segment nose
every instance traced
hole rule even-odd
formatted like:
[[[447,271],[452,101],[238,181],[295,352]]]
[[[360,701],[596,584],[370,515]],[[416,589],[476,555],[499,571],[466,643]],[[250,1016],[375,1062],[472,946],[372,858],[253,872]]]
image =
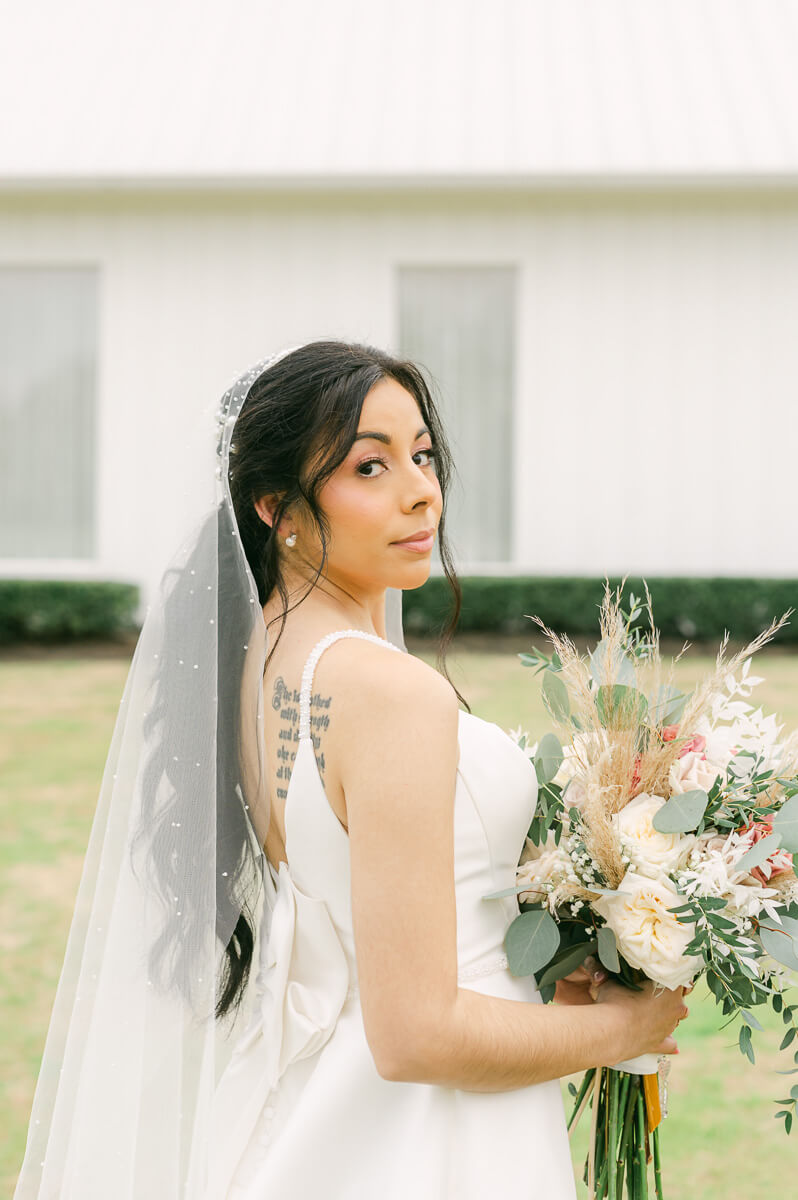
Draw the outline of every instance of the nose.
[[[421,505],[428,506],[433,505],[440,500],[440,486],[434,468],[413,464],[411,468],[411,485],[408,492],[412,498],[409,506],[411,510]]]

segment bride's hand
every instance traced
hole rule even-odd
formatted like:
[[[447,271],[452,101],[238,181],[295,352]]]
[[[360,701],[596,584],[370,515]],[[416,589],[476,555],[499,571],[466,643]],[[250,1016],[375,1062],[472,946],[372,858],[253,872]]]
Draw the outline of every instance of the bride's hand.
[[[583,964],[574,971],[556,982],[554,999],[557,1003],[569,1005],[584,1005],[593,1003],[595,998],[595,990],[608,978],[608,974],[595,957],[591,955],[584,960]]]

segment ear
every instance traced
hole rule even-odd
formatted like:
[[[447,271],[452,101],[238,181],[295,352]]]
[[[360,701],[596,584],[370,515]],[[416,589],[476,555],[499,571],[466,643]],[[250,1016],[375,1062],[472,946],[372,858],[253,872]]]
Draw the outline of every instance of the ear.
[[[265,495],[255,502],[254,506],[260,517],[269,526],[273,526],[274,513],[278,503],[278,497],[273,495]]]

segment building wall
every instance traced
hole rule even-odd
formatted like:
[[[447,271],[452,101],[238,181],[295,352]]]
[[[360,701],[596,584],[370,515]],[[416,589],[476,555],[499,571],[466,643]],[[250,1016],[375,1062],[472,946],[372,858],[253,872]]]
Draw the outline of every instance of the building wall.
[[[198,505],[213,500],[213,410],[232,377],[276,348],[319,337],[343,337],[399,350],[397,283],[399,266],[514,266],[518,272],[513,459],[514,522],[510,562],[458,562],[459,570],[594,574],[607,572],[798,574],[796,475],[798,355],[798,193],[683,192],[567,193],[229,193],[5,195],[0,201],[0,265],[97,265],[99,272],[96,462],[97,545],[95,561],[4,559],[2,574],[74,574],[133,579],[149,594]],[[465,488],[485,486],[473,466]]]

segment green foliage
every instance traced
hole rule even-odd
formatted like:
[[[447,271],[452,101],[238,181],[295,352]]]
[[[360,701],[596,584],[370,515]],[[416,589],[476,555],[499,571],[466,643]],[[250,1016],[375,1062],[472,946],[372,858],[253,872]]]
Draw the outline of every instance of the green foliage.
[[[567,721],[570,714],[570,699],[565,685],[556,673],[546,670],[543,677],[542,692],[545,705],[555,720]]]
[[[59,641],[82,638],[103,637],[108,638],[135,631],[134,615],[139,602],[139,588],[133,584],[105,581],[59,580],[28,580],[0,579],[0,644],[27,641]]]
[[[554,734],[548,733],[540,741],[537,751],[533,760],[539,783],[544,784],[550,783],[556,775],[563,761],[563,752],[559,741]]]
[[[646,577],[654,603],[654,618],[663,638],[719,641],[727,628],[738,640],[751,639],[765,629],[773,618],[798,603],[798,578],[769,579],[738,577]],[[529,615],[536,614],[550,627],[573,635],[594,635],[604,587],[603,579],[586,577],[518,575],[489,577],[473,575],[460,577],[462,607],[457,630],[517,634],[538,632]],[[434,636],[445,626],[452,600],[448,583],[444,575],[431,576],[421,588],[403,592],[404,629],[410,634]],[[786,624],[774,637],[773,645],[798,641],[798,621]],[[628,577],[627,586],[643,592],[642,577]],[[622,577],[610,577],[611,588],[619,587]]]
[[[648,705],[645,695],[630,686],[619,684],[611,686],[601,685],[597,690],[595,700],[597,713],[604,728],[626,728],[644,721],[647,715]]]
[[[792,853],[798,853],[798,795],[794,795],[787,802],[783,804],[778,813],[773,817],[772,827],[774,834],[779,834],[781,841],[781,846]]]
[[[708,794],[700,789],[694,789],[673,796],[656,812],[652,820],[653,827],[659,832],[669,834],[689,832],[696,829],[703,816],[708,804]]]
[[[545,909],[538,907],[522,913],[511,923],[506,932],[504,944],[511,973],[516,976],[530,975],[548,965],[560,945],[560,933],[556,921]]]
[[[596,940],[578,942],[560,949],[545,969],[536,976],[538,986],[542,988],[556,982],[577,969],[589,955],[595,953],[597,945]]]
[[[620,969],[620,964],[615,933],[607,926],[603,926],[597,930],[597,949],[600,962],[610,973],[618,973]]]
[[[780,923],[770,920],[761,919],[759,923],[759,934],[764,949],[776,960],[793,971],[798,971],[798,922],[782,914]]]

